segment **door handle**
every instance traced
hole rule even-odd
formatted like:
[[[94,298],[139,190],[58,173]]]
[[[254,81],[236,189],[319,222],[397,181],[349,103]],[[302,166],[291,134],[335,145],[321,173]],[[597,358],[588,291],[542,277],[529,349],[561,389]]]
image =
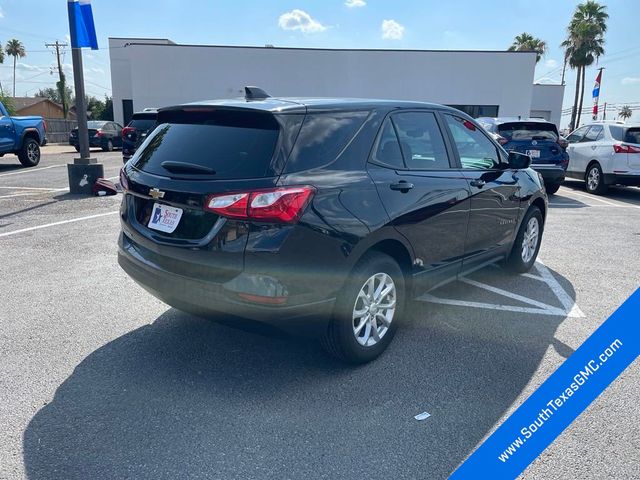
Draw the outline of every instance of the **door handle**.
[[[471,181],[470,180],[470,185],[475,187],[482,188],[485,184],[486,183],[484,180],[480,179],[475,179]]]
[[[390,184],[390,189],[393,190],[400,191],[404,193],[408,192],[410,189],[414,188],[414,184],[408,182],[404,180],[398,181],[400,182]]]

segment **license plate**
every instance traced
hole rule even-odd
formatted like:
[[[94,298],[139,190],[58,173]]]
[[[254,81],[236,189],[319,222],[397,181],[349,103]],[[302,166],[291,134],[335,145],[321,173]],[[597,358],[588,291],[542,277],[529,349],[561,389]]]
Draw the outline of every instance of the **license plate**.
[[[182,209],[165,205],[154,203],[151,217],[147,226],[150,228],[160,231],[168,233],[174,232],[178,225],[182,215],[183,211]]]
[[[540,156],[540,150],[526,150],[526,154],[533,158],[539,158]]]

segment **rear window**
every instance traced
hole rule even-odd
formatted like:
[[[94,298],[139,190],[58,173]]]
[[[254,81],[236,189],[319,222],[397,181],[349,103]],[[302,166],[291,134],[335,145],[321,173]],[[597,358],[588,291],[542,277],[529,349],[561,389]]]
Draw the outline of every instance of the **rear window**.
[[[546,140],[556,141],[558,138],[558,133],[555,124],[539,122],[512,122],[508,123],[505,123],[498,126],[498,133],[503,137],[510,141]]]
[[[104,127],[107,122],[105,121],[88,121],[87,123],[87,127],[90,129],[99,129],[103,127]]]
[[[212,173],[205,174],[208,178],[221,179],[258,178],[274,175],[271,166],[279,135],[280,127],[273,115],[260,112],[232,112],[219,110],[205,113],[199,112],[193,115],[181,111],[174,116],[166,115],[160,120],[163,121],[145,141],[134,162],[134,167],[150,173],[165,176],[203,176],[202,173],[177,172],[168,170],[162,166],[163,162],[183,162],[212,169]]]
[[[640,144],[640,127],[631,127],[615,126],[610,126],[610,130],[612,137],[616,140],[628,143]]]
[[[152,128],[156,121],[154,118],[133,118],[128,126],[140,131],[146,131]]]
[[[286,172],[293,172],[315,168],[325,165],[336,159],[353,138],[368,116],[369,111],[353,111],[349,112],[307,113],[286,166]]]

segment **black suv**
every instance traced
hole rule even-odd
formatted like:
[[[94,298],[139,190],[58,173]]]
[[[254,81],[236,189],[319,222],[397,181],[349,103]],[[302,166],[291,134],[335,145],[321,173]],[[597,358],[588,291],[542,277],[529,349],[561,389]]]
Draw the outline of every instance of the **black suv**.
[[[247,100],[224,100],[189,104],[160,109],[157,127],[120,173],[125,193],[121,207],[122,233],[119,238],[119,263],[128,274],[150,293],[174,307],[198,315],[213,318],[231,314],[299,330],[304,326],[322,338],[324,346],[337,357],[354,362],[366,362],[378,356],[391,341],[407,301],[425,291],[492,262],[503,261],[512,271],[525,272],[533,266],[540,245],[548,203],[538,174],[529,168],[530,157],[514,152],[508,155],[471,117],[451,108],[429,103],[351,99],[270,98],[260,90],[247,89]]]
[[[129,123],[122,130],[122,148],[123,162],[128,161],[153,129],[156,125],[157,113],[157,109],[146,109],[143,111],[134,113]]]

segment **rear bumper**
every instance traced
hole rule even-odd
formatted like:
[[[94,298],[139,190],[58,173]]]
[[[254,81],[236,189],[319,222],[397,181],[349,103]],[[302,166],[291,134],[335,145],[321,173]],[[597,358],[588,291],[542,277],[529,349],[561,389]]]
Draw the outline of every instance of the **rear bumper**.
[[[558,184],[564,181],[565,177],[565,170],[559,165],[532,164],[531,168],[538,172],[542,175],[545,184]]]
[[[131,241],[121,232],[119,239],[118,262],[125,272],[147,291],[169,305],[178,309],[198,316],[219,318],[221,314],[227,314],[277,326],[286,330],[304,331],[305,329],[324,328],[332,314],[336,298],[331,298],[302,303],[267,306],[246,302],[238,295],[243,292],[236,290],[231,290],[226,286],[231,285],[235,288],[242,283],[239,276],[231,282],[221,283],[187,277],[166,270],[141,256]],[[252,294],[256,292],[246,292]]]
[[[101,148],[103,146],[102,139],[93,137],[89,137],[89,147],[99,147]],[[79,141],[77,137],[75,138],[70,138],[69,141],[69,145],[76,147],[80,146],[79,145]]]
[[[636,174],[622,174],[608,173],[604,174],[604,178],[605,184],[610,185],[614,185],[616,184],[628,186],[640,186],[640,173]]]

